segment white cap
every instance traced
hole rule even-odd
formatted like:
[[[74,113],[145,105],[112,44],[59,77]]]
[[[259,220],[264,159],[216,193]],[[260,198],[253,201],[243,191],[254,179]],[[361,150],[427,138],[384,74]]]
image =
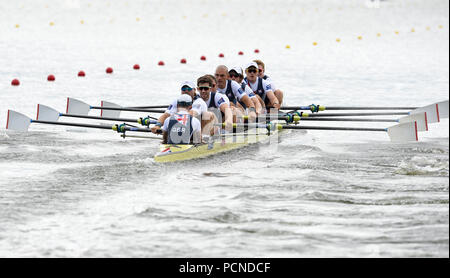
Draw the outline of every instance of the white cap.
[[[241,67],[237,66],[235,67],[234,67],[230,70],[228,71],[230,72],[234,70],[235,72],[241,75],[243,75],[243,71]]]
[[[186,94],[181,94],[177,99],[177,103],[178,105],[183,104],[185,105],[183,106],[188,106],[192,105],[192,97]]]
[[[251,67],[256,67],[254,68],[258,69],[258,67],[257,63],[253,62],[252,62],[248,64],[247,63],[246,69],[250,68]]]
[[[195,87],[194,83],[193,83],[189,81],[186,81],[182,82],[182,83],[180,87],[181,88],[185,86],[187,86],[194,89]]]

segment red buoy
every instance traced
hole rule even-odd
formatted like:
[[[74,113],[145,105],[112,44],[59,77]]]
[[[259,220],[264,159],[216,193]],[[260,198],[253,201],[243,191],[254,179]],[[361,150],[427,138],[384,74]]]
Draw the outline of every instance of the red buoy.
[[[222,54],[221,52],[219,55],[220,58],[223,58],[224,56],[223,52]]]
[[[163,61],[159,61],[158,65],[160,66],[164,66],[165,65]]]
[[[110,67],[109,66],[106,70],[106,73],[110,74],[113,73],[113,69]]]
[[[204,61],[206,60],[206,57],[205,56],[201,56],[201,58],[200,59]]]
[[[255,49],[254,51],[255,53],[259,53],[260,52],[259,49]]]
[[[186,59],[184,58],[183,57],[180,61],[180,63],[185,64],[187,63]]]
[[[241,50],[240,52],[239,50],[238,55],[244,55],[244,54]]]
[[[83,71],[79,71],[78,73],[78,77],[85,77],[85,72]]]
[[[51,82],[54,81],[55,81],[55,76],[53,75],[48,75],[47,80]]]
[[[19,86],[20,84],[19,80],[17,79],[13,79],[11,83],[12,86]]]
[[[140,69],[140,65],[139,64],[135,64],[133,67],[134,70],[139,70]]]

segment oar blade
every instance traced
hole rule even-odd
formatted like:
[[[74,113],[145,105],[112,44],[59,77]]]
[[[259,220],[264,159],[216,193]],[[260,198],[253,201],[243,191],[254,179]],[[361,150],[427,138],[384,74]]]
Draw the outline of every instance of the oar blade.
[[[427,119],[428,123],[435,123],[439,122],[438,105],[436,104],[433,104],[418,108],[410,112],[410,116],[411,115],[419,113],[426,112],[427,116]]]
[[[28,117],[25,115],[12,110],[8,110],[7,120],[6,129],[9,130],[24,132],[28,131],[29,125],[30,125],[32,120]]]
[[[408,115],[410,116],[403,117],[399,119],[399,123],[416,122],[417,122],[417,130],[420,131],[428,131],[427,113],[425,112],[419,112],[419,113]]]
[[[120,115],[121,111],[117,110],[103,110],[102,108],[100,116],[103,117],[117,118],[121,116]],[[101,107],[116,108],[121,108],[122,106],[116,104],[111,102],[105,101],[101,101]]]
[[[40,104],[38,104],[37,107],[37,113],[36,120],[47,121],[58,121],[59,117],[60,117],[60,113],[56,110],[48,106]]]
[[[439,102],[437,103],[438,107],[438,111],[440,119],[441,118],[449,118],[449,100],[447,100],[445,101]]]
[[[67,98],[67,105],[66,112],[67,114],[78,115],[88,115],[90,109],[90,105],[83,102],[79,100],[72,98]]]
[[[392,126],[388,128],[387,129],[388,134],[392,142],[403,142],[418,141],[417,122],[413,121],[415,122],[407,122]]]

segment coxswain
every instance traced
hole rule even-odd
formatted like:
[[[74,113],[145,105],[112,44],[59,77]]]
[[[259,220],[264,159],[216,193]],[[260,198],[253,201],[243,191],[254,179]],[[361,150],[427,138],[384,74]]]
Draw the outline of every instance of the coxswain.
[[[196,94],[195,86],[192,82],[188,81],[184,81],[181,85],[181,94],[183,95],[185,94],[191,97],[193,103],[191,108],[189,112],[190,114],[198,119],[202,119],[203,117],[210,118],[203,113],[208,114],[206,103]],[[155,126],[151,128],[151,131],[156,134],[160,132],[158,131],[162,126],[166,119],[170,117],[173,114],[177,112],[177,99],[175,99],[168,107],[164,114],[161,115],[157,122]]]
[[[254,61],[258,66],[258,76],[265,80],[271,84],[271,87],[281,106],[283,102],[283,92],[279,89],[277,89],[274,83],[271,79],[270,77],[265,74],[265,64],[260,60],[254,60]]]
[[[230,70],[229,71],[229,75],[230,79],[236,81],[250,98],[253,102],[255,106],[256,112],[258,115],[263,113],[264,112],[263,103],[256,96],[246,82],[243,81],[244,77],[242,68],[237,66],[238,67],[234,67]],[[238,105],[240,105],[243,109],[242,103],[238,101]]]
[[[197,88],[200,94],[200,96],[205,102],[208,108],[208,110],[213,112],[216,116],[216,121],[219,122],[225,123],[225,129],[228,130],[232,129],[233,121],[233,116],[228,97],[222,93],[216,92],[212,92],[213,84],[213,80],[210,76],[206,75],[201,77],[197,81]],[[208,123],[204,125],[205,128],[209,128]]]
[[[270,83],[263,79],[258,76],[258,65],[254,62],[250,62],[252,63],[248,64],[245,70],[246,76],[245,81],[256,95],[259,96],[264,103],[267,110],[268,109],[272,108],[279,109],[280,107],[280,103],[273,91]]]
[[[190,115],[189,111],[192,107],[193,104],[192,99],[189,95],[183,94],[177,98],[177,112],[173,114],[165,120],[162,127],[163,133],[163,144],[200,144],[202,136],[201,133],[201,125],[198,119]]]
[[[221,65],[216,68],[215,75],[217,82],[218,87],[217,91],[224,94],[228,97],[233,113],[233,118],[234,122],[237,122],[237,119],[242,119],[242,117],[245,113],[244,109],[248,109],[248,116],[253,122],[256,118],[256,109],[254,103],[237,82],[229,79],[228,69],[225,65]],[[239,101],[245,106],[242,108],[238,107],[237,103]]]

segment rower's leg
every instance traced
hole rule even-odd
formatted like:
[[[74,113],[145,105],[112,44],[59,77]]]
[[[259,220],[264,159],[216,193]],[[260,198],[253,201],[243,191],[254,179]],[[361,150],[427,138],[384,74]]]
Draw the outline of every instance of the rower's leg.
[[[215,127],[216,129],[219,127],[216,127],[213,125],[218,123],[218,120],[214,113],[209,111],[207,112],[202,113],[202,119],[201,123],[202,127],[202,135],[214,135],[215,131]]]
[[[243,117],[245,114],[244,110],[242,109],[240,109],[235,106],[233,108],[232,106],[233,112],[233,122],[235,123],[239,123],[243,122]]]

